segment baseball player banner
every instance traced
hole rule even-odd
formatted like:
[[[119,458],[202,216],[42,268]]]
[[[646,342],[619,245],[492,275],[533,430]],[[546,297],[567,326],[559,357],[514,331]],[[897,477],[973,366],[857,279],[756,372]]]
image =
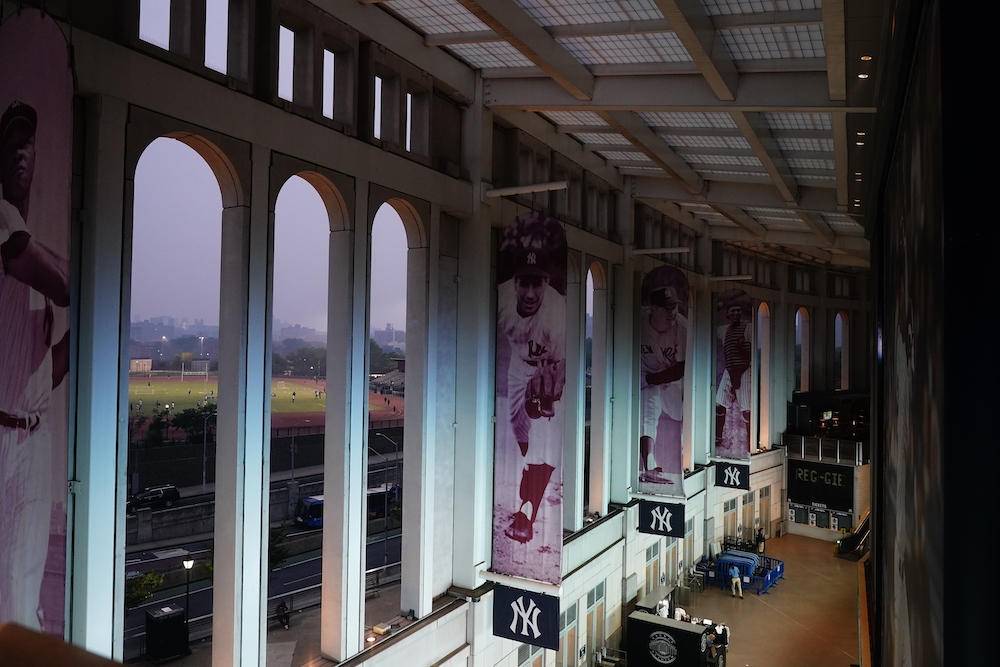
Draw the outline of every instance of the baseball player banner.
[[[562,500],[562,468],[565,433],[565,408],[562,400],[566,361],[566,282],[567,248],[564,229],[553,217],[532,211],[517,217],[507,228],[500,243],[497,270],[497,305],[496,436],[493,529],[493,571],[553,583],[561,582],[561,557],[563,533]]]
[[[716,414],[715,455],[719,457],[745,460],[750,458],[750,429],[753,394],[752,367],[753,340],[752,301],[747,293],[739,289],[732,289],[720,294],[717,303],[716,332]]]
[[[641,284],[640,339],[640,421],[638,490],[642,493],[683,496],[683,451],[684,379],[687,341],[688,283],[686,275],[676,267],[662,266],[647,273]]]
[[[0,26],[0,623],[13,622],[61,637],[64,633],[66,549],[69,337],[68,333],[70,218],[73,83],[66,40],[54,20],[33,9],[24,9],[8,16]]]

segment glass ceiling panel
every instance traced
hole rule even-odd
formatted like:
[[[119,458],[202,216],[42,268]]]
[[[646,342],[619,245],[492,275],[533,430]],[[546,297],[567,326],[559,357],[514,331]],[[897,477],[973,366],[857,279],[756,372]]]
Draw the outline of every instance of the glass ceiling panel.
[[[776,138],[777,144],[780,150],[785,151],[805,151],[828,152],[832,153],[834,150],[832,139],[789,138]]]
[[[835,169],[835,161],[832,159],[815,159],[789,158],[786,163],[793,169],[827,169],[831,170]]]
[[[411,23],[427,34],[482,31],[489,30],[488,26],[482,22],[461,5],[453,0],[390,0],[381,4]]]
[[[649,126],[684,127],[696,127],[733,129],[737,126],[728,113],[712,112],[640,112],[636,114]]]
[[[762,164],[758,158],[750,156],[727,156],[715,155],[693,154],[684,154],[683,159],[690,164],[698,163],[705,164],[721,165],[762,167]]]
[[[819,9],[822,5],[821,0],[701,0],[701,4],[709,15],[720,15],[745,14],[808,9]]]
[[[832,118],[830,113],[772,113],[765,112],[763,116],[770,129],[777,130],[832,130]]]
[[[625,137],[619,134],[578,133],[574,133],[572,136],[585,144],[625,145],[631,145],[631,142]]]
[[[685,147],[702,148],[717,148],[750,149],[750,145],[745,138],[739,137],[692,136],[680,135],[661,135],[668,145],[675,147],[681,146]]]
[[[801,26],[769,26],[723,30],[718,31],[731,57],[735,60],[744,60],[819,57],[825,57],[825,45],[823,39],[823,29],[821,25],[803,25]]]
[[[490,42],[471,44],[449,45],[448,49],[475,68],[496,68],[533,66],[534,64],[507,42]]]
[[[599,151],[598,153],[607,160],[623,160],[645,162],[651,163],[653,162],[646,154],[636,151]]]
[[[608,124],[596,112],[550,111],[541,112],[543,116],[558,125],[582,125],[605,126]]]
[[[674,33],[654,33],[650,34],[629,34],[557,39],[558,42],[584,64],[624,64],[662,62],[688,62],[692,59]]]
[[[653,0],[513,0],[542,26],[592,24],[597,23],[636,20],[663,19]]]

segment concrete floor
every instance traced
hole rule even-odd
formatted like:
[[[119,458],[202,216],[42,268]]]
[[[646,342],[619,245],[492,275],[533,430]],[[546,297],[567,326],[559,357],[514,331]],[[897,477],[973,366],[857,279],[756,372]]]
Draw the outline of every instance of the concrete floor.
[[[721,621],[730,627],[729,665],[733,667],[848,667],[859,662],[858,564],[834,557],[832,543],[794,535],[786,535],[766,541],[767,555],[785,561],[785,577],[765,595],[746,592],[744,599],[733,598],[728,588],[708,587],[684,607],[690,615]]]
[[[765,595],[746,593],[744,599],[732,598],[731,593],[716,586],[695,594],[685,608],[691,615],[723,622],[730,627],[729,665],[733,667],[847,667],[859,663],[858,564],[834,557],[831,543],[793,535],[786,535],[767,541],[767,555],[785,561],[786,576]],[[300,667],[311,664],[332,664],[321,659],[319,654],[320,610],[316,608],[293,615],[290,629],[286,631],[270,622],[268,630],[267,667]],[[406,622],[399,617],[399,586],[382,588],[380,595],[368,598],[366,606],[366,625],[389,620],[393,623]],[[207,640],[192,645],[192,654],[169,664],[178,667],[211,667],[211,641]],[[139,661],[131,664],[145,665],[150,663]]]

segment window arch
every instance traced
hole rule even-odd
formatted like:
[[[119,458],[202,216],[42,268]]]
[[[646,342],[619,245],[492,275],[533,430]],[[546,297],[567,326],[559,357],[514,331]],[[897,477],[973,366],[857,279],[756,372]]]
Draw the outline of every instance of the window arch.
[[[849,390],[850,365],[849,328],[849,317],[847,311],[838,311],[835,317],[834,326],[834,390]]]
[[[795,362],[794,366],[795,380],[795,391],[809,392],[810,367],[810,342],[809,311],[804,307],[800,307],[795,313]]]
[[[758,397],[758,408],[756,412],[757,426],[757,448],[767,448],[770,444],[770,413],[771,333],[770,310],[766,302],[760,302],[757,311],[757,328],[756,335],[758,372],[756,373]]]

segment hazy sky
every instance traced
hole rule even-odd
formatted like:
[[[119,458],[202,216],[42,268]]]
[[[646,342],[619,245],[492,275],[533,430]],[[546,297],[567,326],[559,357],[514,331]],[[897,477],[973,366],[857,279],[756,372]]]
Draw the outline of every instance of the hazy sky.
[[[136,169],[133,248],[132,321],[164,315],[186,320],[204,319],[206,325],[218,325],[221,240],[221,196],[217,181],[205,162],[190,148],[176,140],[164,138],[154,141],[141,156]],[[328,271],[329,223],[319,195],[305,180],[293,176],[279,191],[275,209],[274,318],[325,332]],[[402,224],[395,211],[385,204],[376,215],[373,230],[373,249],[371,326],[382,329],[388,322],[398,329],[405,329],[405,288],[406,242]]]

